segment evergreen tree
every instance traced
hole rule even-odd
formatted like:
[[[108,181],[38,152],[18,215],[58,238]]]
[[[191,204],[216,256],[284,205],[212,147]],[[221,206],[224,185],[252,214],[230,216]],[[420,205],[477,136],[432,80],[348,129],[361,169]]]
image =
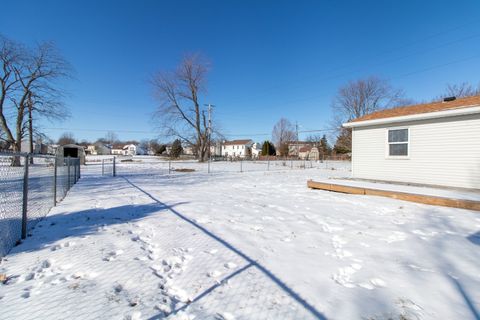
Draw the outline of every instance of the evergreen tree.
[[[326,135],[322,135],[324,136],[320,139],[320,143],[319,150],[320,154],[327,156],[331,155],[332,149],[328,143],[328,141],[326,137]]]
[[[342,128],[334,147],[334,151],[337,153],[342,154],[350,153],[351,151],[352,146],[351,129],[346,128]]]
[[[267,140],[266,142],[265,140],[262,146],[262,156],[266,156],[275,155],[276,150],[275,149],[274,145],[269,141]]]
[[[264,156],[268,155],[269,149],[268,141],[264,141],[263,145],[262,146],[262,150],[261,155]]]
[[[172,144],[171,152],[170,153],[170,157],[173,158],[178,158],[181,154],[183,150],[181,143],[182,142],[178,139],[176,139]]]

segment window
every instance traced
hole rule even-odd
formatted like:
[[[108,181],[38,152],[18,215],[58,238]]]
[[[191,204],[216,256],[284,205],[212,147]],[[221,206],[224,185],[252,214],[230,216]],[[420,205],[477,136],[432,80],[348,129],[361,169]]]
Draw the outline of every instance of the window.
[[[404,157],[408,156],[409,131],[408,129],[392,129],[388,131],[388,156],[393,157]]]

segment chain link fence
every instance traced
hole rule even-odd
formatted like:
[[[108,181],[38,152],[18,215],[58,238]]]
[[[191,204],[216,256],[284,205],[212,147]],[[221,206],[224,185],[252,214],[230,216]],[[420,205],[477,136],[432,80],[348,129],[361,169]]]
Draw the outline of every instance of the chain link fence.
[[[53,156],[18,153],[0,153],[0,257],[4,256],[10,249],[27,236],[27,232],[41,219],[46,216],[49,211],[56,203],[64,198],[68,191],[80,178],[80,160],[76,158],[66,158]]]
[[[150,157],[143,156],[143,157],[124,158],[120,157],[117,158],[116,173],[122,175],[135,174],[138,172],[145,172],[146,166],[153,172],[161,172],[167,174],[171,174],[185,172],[195,172],[212,174],[219,173],[265,172],[272,171],[307,170],[320,169],[328,170],[349,171],[351,166],[350,161],[336,160],[320,160],[282,159],[277,158],[257,160],[238,159],[234,160],[213,160],[204,162],[200,162],[193,160],[173,160]]]
[[[86,158],[86,165],[85,170],[90,174],[105,176],[109,176],[111,177],[116,175],[116,164],[117,160],[115,156],[109,155],[87,155]]]

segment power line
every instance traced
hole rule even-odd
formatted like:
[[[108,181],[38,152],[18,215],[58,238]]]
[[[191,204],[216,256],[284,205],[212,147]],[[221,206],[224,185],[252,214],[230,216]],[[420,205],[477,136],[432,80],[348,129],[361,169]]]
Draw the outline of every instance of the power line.
[[[129,133],[152,134],[157,134],[156,132],[150,131],[126,130],[102,129],[87,129],[65,128],[42,128],[48,130],[65,131],[82,132],[102,132]],[[269,136],[272,134],[270,133],[231,133],[222,135],[226,136]],[[298,130],[298,133],[306,133],[325,132],[329,132],[337,130],[335,129],[315,129],[311,130]]]
[[[254,133],[250,134],[244,133],[240,133],[242,134],[222,134],[225,136],[232,137],[247,137],[247,136],[251,137],[258,136],[270,136],[273,134],[269,133]],[[299,130],[298,133],[306,133],[325,132],[332,132],[337,130],[335,129],[315,129],[311,130]]]
[[[128,130],[102,129],[85,129],[71,128],[51,127],[52,128],[46,127],[45,130],[65,131],[82,132],[105,132],[105,133],[109,132],[122,133],[130,133],[151,134],[155,134],[155,132],[149,131],[132,130]]]
[[[449,29],[426,36],[396,47],[392,47],[388,49],[384,50],[380,53],[374,54],[369,56],[366,60],[374,61],[383,56],[390,53],[394,52],[423,43],[426,41],[465,27],[479,21],[478,19],[475,19]],[[347,68],[356,64],[355,62],[341,65],[333,68],[327,71],[326,73],[330,73],[338,71]],[[441,47],[462,41],[468,40],[473,37],[464,38],[452,41],[433,48],[428,48],[422,51],[429,51]],[[292,87],[288,85],[281,85],[273,86],[264,90],[264,92],[269,92],[281,88]],[[316,75],[302,78],[301,83],[316,77]],[[252,97],[245,98],[242,97],[236,102],[241,101],[251,100]],[[267,94],[261,93],[254,96],[253,97],[254,98],[265,96]],[[295,87],[301,87],[299,86],[292,86]],[[479,36],[477,35],[472,37]],[[298,83],[299,81],[295,81]]]
[[[465,58],[454,60],[441,64],[436,65],[420,69],[394,77],[390,77],[390,79],[397,79],[417,74],[422,73],[441,68],[447,66],[452,65],[463,62],[473,60],[480,57],[480,55],[470,56]],[[305,98],[293,99],[283,103],[282,105],[276,105],[277,108],[281,108],[294,103],[309,101],[322,97],[322,95],[316,95]],[[248,111],[248,109],[242,108],[242,111]],[[331,80],[334,77],[330,77]]]

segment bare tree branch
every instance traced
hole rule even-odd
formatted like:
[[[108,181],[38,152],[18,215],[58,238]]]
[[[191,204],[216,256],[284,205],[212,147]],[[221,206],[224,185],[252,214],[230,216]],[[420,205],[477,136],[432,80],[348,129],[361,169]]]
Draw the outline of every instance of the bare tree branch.
[[[159,104],[155,113],[155,117],[160,128],[165,136],[170,136],[177,137],[193,146],[197,153],[198,158],[203,161],[208,157],[208,125],[204,111],[201,107],[200,99],[200,95],[206,92],[206,77],[209,69],[208,64],[199,54],[185,56],[175,71],[173,72],[166,71],[158,72],[152,77],[151,82],[154,91],[154,95]]]
[[[281,156],[287,156],[288,154],[289,148],[288,144],[296,140],[295,126],[286,118],[281,118],[275,125],[272,132],[272,139],[275,144],[277,151],[279,151]]]

